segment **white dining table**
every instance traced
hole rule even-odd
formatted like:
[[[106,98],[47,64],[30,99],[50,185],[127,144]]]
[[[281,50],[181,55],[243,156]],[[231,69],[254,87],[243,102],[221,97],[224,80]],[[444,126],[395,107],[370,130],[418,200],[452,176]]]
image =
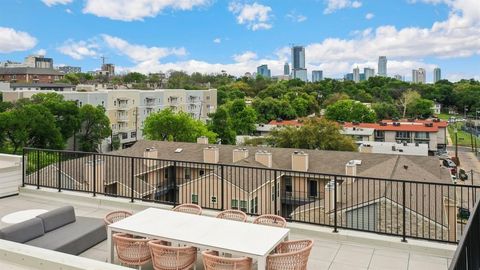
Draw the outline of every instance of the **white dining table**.
[[[107,251],[111,254],[108,256],[109,262],[114,262],[114,246],[112,240],[112,235],[117,232],[126,233],[149,238],[164,240],[184,245],[188,245],[196,247],[202,250],[210,249],[238,256],[245,256],[257,260],[258,269],[266,269],[266,261],[267,257],[281,241],[288,240],[289,234],[289,229],[215,218],[206,216],[196,215],[153,208],[149,208],[108,226]]]

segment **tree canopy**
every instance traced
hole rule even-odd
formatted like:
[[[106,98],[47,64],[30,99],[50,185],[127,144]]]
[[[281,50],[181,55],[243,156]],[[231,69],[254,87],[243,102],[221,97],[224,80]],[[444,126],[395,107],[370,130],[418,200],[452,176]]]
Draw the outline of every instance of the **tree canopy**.
[[[217,134],[209,130],[205,124],[199,120],[193,119],[188,113],[182,112],[175,113],[170,109],[166,109],[159,112],[150,114],[147,118],[144,123],[143,133],[146,139],[166,141],[187,142],[195,142],[198,137],[204,136],[208,137],[211,143],[215,143],[216,141]]]
[[[325,115],[327,119],[336,121],[355,122],[374,122],[377,118],[375,112],[371,109],[358,101],[348,99],[346,100],[340,100],[331,105],[327,106]]]
[[[345,136],[340,133],[340,127],[337,123],[324,119],[312,118],[307,120],[303,126],[299,128],[289,126],[275,129],[267,139],[267,142],[271,145],[275,147],[308,149],[327,150],[350,151],[356,151],[356,145],[352,138]]]

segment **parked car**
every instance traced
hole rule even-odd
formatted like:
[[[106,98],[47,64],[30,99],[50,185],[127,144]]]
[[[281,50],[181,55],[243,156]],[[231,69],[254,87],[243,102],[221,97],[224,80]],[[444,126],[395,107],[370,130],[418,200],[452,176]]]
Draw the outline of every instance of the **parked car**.
[[[442,165],[448,168],[456,168],[457,166],[455,162],[452,162],[454,161],[448,158],[444,158],[446,159],[442,159]]]
[[[459,172],[459,176],[460,180],[464,181],[467,180],[468,180],[468,175],[465,171],[464,169],[460,169]]]

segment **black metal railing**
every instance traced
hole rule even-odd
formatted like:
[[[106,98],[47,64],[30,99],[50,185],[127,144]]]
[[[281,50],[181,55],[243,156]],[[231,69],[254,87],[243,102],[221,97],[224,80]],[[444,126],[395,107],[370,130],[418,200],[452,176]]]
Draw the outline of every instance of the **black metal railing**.
[[[465,232],[461,238],[457,249],[451,262],[449,269],[452,270],[474,270],[480,269],[480,209],[478,201],[474,208],[473,214],[465,227]]]
[[[251,215],[278,214],[291,221],[330,226],[335,232],[339,229],[348,229],[397,236],[404,241],[408,238],[414,238],[456,243],[464,233],[466,222],[473,211],[480,191],[480,186],[471,186],[442,183],[399,180],[305,172],[255,167],[150,158],[79,152],[36,149],[24,149],[24,167],[23,184],[38,187],[54,188],[59,191],[68,190],[90,193],[94,196],[101,195],[127,198],[132,202],[139,200],[175,205],[185,203],[196,203],[205,208],[219,210],[234,208],[242,210]]]

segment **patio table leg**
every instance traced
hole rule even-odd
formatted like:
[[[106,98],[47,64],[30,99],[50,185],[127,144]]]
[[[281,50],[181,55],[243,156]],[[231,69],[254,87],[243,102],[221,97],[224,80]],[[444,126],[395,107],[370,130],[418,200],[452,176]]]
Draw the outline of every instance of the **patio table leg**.
[[[266,257],[260,257],[259,259],[258,257],[257,265],[257,269],[260,270],[265,270],[266,268]]]
[[[114,248],[112,240],[112,231],[110,227],[107,227],[107,245],[108,261],[109,263],[113,263],[114,261]]]

